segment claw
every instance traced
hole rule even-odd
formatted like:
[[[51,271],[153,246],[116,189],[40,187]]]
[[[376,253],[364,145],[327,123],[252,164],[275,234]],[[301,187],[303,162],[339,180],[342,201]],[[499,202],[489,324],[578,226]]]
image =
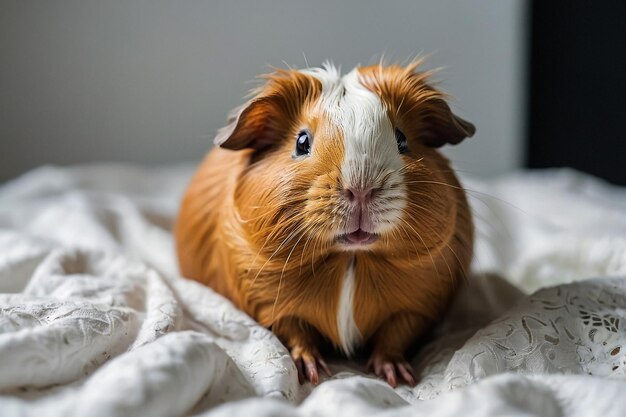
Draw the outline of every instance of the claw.
[[[330,369],[324,360],[321,357],[317,359],[320,366],[327,376],[330,377],[332,376],[332,371],[331,373]]]
[[[319,378],[317,366],[315,359],[311,360],[309,359],[305,359],[305,363],[306,373],[307,379],[315,385],[319,384]]]
[[[368,363],[368,367],[373,370],[377,376],[384,379],[395,389],[398,385],[398,381],[404,382],[410,386],[415,386],[417,382],[414,371],[411,365],[403,359],[400,359],[381,354],[373,354]]]
[[[295,363],[298,373],[299,384],[303,384],[307,380],[316,386],[319,382],[319,377],[318,366],[323,370],[326,375],[331,376],[332,374],[328,366],[316,349],[310,349],[299,347],[294,347],[291,351],[291,355]]]
[[[391,363],[384,363],[383,366],[384,374],[388,382],[392,387],[396,388],[397,386],[396,374],[394,365]]]
[[[405,363],[399,363],[398,362],[397,367],[401,375],[407,383],[408,385],[412,386],[412,387],[416,385],[416,379],[414,375],[414,371],[412,367],[408,362],[403,362]]]

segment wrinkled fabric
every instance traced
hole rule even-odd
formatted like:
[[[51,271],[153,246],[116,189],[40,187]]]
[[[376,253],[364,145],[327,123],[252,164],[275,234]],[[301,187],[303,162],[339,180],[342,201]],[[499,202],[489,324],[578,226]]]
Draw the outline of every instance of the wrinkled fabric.
[[[531,416],[621,416],[626,408],[626,249],[626,191],[568,169],[515,174],[492,180],[464,178],[477,226],[476,253],[469,282],[460,291],[445,318],[424,341],[411,362],[421,377],[418,386],[393,388],[366,372],[363,362],[329,358],[334,375],[315,387],[298,384],[296,369],[287,351],[275,336],[210,289],[178,276],[171,230],[180,199],[194,167],[190,165],[149,168],[126,165],[103,164],[66,168],[42,167],[0,187],[0,416],[293,416],[386,416],[467,416],[490,415]]]

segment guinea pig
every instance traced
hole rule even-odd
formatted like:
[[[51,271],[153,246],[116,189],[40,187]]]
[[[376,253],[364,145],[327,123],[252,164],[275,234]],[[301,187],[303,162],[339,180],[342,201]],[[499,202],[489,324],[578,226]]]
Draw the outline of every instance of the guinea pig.
[[[264,77],[264,84],[253,92],[250,100],[231,114],[227,125],[216,134],[215,145],[194,175],[183,199],[174,232],[181,275],[208,285],[276,334],[290,351],[300,378],[318,384],[320,371],[331,374],[320,352],[329,346],[349,357],[358,350],[369,355],[368,367],[394,387],[403,382],[415,386],[416,376],[406,358],[407,350],[443,315],[458,285],[464,280],[472,256],[473,226],[465,194],[449,164],[437,149],[446,144],[456,144],[475,133],[475,126],[452,113],[443,93],[428,83],[429,72],[418,72],[418,61],[405,66],[382,64],[356,68],[343,76],[329,63],[320,68],[279,70]]]

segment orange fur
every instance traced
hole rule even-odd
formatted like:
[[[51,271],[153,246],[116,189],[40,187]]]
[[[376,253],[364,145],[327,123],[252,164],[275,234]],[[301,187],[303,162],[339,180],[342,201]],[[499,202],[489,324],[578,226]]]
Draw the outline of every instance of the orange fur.
[[[432,140],[443,135],[453,141],[473,133],[473,126],[451,114],[440,92],[426,85],[426,76],[415,73],[413,68],[375,66],[360,69],[361,83],[380,96],[394,125],[401,126],[411,143],[402,173],[409,203],[396,227],[382,236],[369,250],[351,252],[338,250],[332,238],[332,231],[343,221],[337,209],[342,189],[340,166],[344,154],[342,134],[316,105],[321,93],[321,83],[313,76],[294,71],[281,71],[269,76],[266,84],[245,108],[218,137],[217,142],[234,150],[215,148],[208,155],[193,178],[183,200],[175,232],[180,267],[183,276],[203,282],[230,299],[264,326],[270,327],[294,351],[314,352],[324,338],[337,347],[340,343],[336,320],[342,279],[350,261],[355,267],[354,319],[363,339],[371,341],[374,351],[390,357],[402,357],[410,344],[443,313],[456,287],[467,271],[472,253],[472,223],[465,195],[446,159],[432,147],[443,144]],[[303,125],[315,132],[315,143],[311,159],[292,160],[293,139]]]

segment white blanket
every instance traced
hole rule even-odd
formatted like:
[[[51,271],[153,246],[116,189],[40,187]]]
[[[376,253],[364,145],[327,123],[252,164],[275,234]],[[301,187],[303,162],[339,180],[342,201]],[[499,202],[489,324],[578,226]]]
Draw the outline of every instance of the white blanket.
[[[273,335],[208,288],[178,277],[170,230],[183,189],[193,170],[192,165],[146,169],[127,165],[94,165],[69,168],[43,167],[0,187],[0,416],[186,416],[190,415],[243,416],[385,416],[471,416],[492,414],[514,416],[622,416],[626,414],[626,250],[626,190],[608,186],[576,172],[564,170],[517,174],[491,181],[464,180],[470,192],[478,230],[473,279],[456,300],[451,311],[412,362],[420,374],[419,386],[393,388],[364,371],[363,364],[336,359],[330,363],[335,375],[315,388],[298,385],[296,370],[287,351]]]

